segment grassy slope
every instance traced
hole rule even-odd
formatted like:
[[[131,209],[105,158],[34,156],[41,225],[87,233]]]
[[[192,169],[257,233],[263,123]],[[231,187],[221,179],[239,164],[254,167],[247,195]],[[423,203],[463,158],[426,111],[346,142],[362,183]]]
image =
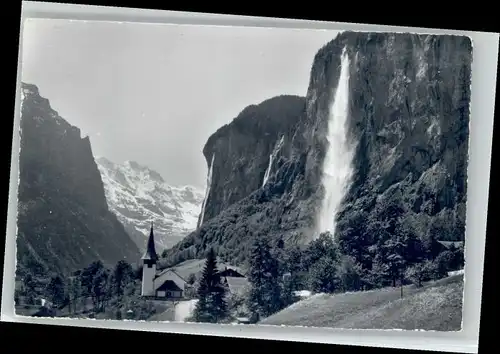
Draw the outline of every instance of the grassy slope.
[[[197,260],[188,260],[181,263],[171,268],[178,274],[186,280],[190,274],[196,274],[196,276],[200,276],[204,268],[206,260],[201,258],[201,260],[195,259]],[[221,263],[218,262],[218,268],[223,270],[225,266],[241,271],[239,267],[235,267],[229,264]]]
[[[274,315],[262,320],[260,324],[279,325],[290,325],[339,328],[374,329],[401,329],[412,330],[416,329],[446,331],[457,331],[461,330],[463,287],[463,275],[457,275],[435,282],[429,283],[420,289],[410,286],[405,287],[401,300],[399,288],[387,288],[373,291],[333,295],[319,294],[294,304]]]
[[[157,309],[156,314],[155,314],[147,319],[147,321],[175,321],[175,306],[173,302],[165,301],[160,301],[155,301]]]

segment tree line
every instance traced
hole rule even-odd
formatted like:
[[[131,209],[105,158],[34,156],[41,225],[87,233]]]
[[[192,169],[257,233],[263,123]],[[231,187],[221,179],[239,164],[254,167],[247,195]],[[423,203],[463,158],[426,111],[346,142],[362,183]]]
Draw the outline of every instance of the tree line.
[[[256,237],[250,252],[247,277],[250,287],[244,301],[252,322],[269,316],[297,301],[294,291],[309,290],[315,293],[332,293],[352,291],[369,290],[389,286],[393,287],[414,284],[419,287],[426,281],[435,280],[447,276],[448,271],[460,269],[464,264],[464,255],[463,248],[450,246],[447,250],[433,237],[426,241],[418,238],[410,232],[399,229],[390,237],[380,238],[376,244],[367,249],[363,249],[361,241],[350,234],[341,234],[336,242],[329,232],[322,234],[304,248],[297,246],[286,247],[282,239],[274,242],[263,236]],[[208,253],[206,262],[197,291],[198,302],[191,320],[199,322],[224,322],[232,319],[228,303],[227,288],[218,274],[216,256],[212,247]]]
[[[22,287],[15,293],[17,304],[22,296],[24,305],[35,305],[35,300],[42,297],[49,301],[55,309],[65,310],[69,316],[89,312],[93,314],[102,313],[110,310],[114,311],[112,318],[121,319],[124,308],[131,308],[138,312],[143,312],[139,307],[146,305],[138,301],[141,275],[141,269],[135,269],[124,260],[120,260],[113,269],[109,269],[100,261],[95,261],[83,269],[75,272],[70,277],[65,277],[59,274],[55,274],[44,280],[26,268],[22,277]]]

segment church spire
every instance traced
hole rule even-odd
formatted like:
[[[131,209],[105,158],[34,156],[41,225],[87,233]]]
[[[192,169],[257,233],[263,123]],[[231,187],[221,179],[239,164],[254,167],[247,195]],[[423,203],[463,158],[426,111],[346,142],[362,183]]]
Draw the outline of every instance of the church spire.
[[[146,251],[142,258],[142,260],[152,261],[155,262],[158,260],[158,256],[155,249],[154,235],[153,230],[153,222],[151,222],[151,226],[149,238],[148,239]]]

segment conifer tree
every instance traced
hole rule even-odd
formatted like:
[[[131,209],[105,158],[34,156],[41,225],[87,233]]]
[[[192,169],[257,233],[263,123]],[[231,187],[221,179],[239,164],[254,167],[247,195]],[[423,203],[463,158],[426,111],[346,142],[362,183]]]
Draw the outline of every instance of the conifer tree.
[[[215,252],[211,248],[208,253],[204,269],[199,283],[198,292],[198,301],[194,309],[193,318],[196,322],[205,322],[216,323],[227,318],[228,314],[227,305],[225,299],[225,288],[222,283],[217,266],[217,262]]]
[[[47,285],[46,290],[47,295],[52,303],[57,306],[63,306],[65,299],[65,285],[63,279],[58,275],[54,275],[56,276],[51,277],[50,281]]]
[[[407,247],[405,236],[397,235],[392,238],[386,241],[384,245],[385,249],[386,257],[386,261],[388,266],[388,270],[392,281],[392,286],[395,287],[397,279],[403,280],[404,273],[406,264],[406,259],[405,255]]]
[[[70,315],[76,312],[75,307],[75,302],[76,300],[74,295],[75,281],[73,278],[68,278],[68,279],[66,283],[66,287],[67,289],[65,290],[66,294],[67,302],[67,307],[69,311]]]
[[[26,298],[26,303],[29,304],[33,304],[35,300],[36,292],[36,282],[31,274],[32,273],[27,273],[23,279],[23,284],[22,291],[23,289],[23,294]]]
[[[254,315],[266,317],[278,311],[282,308],[281,293],[279,277],[279,265],[276,259],[272,256],[269,244],[264,238],[260,237],[256,239],[251,251],[250,262],[249,281],[251,285],[248,301],[248,307]]]
[[[133,270],[130,264],[123,260],[120,260],[116,265],[113,271],[112,278],[112,294],[120,297],[124,295],[124,290],[129,282],[133,280]]]

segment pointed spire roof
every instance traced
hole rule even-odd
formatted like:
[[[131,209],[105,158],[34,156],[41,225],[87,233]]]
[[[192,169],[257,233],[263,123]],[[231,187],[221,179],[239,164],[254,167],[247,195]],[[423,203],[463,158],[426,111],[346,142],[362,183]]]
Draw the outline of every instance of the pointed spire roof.
[[[142,258],[142,260],[147,260],[156,261],[158,260],[158,256],[155,249],[154,235],[153,230],[153,223],[151,223],[150,235],[149,236],[146,250]]]

